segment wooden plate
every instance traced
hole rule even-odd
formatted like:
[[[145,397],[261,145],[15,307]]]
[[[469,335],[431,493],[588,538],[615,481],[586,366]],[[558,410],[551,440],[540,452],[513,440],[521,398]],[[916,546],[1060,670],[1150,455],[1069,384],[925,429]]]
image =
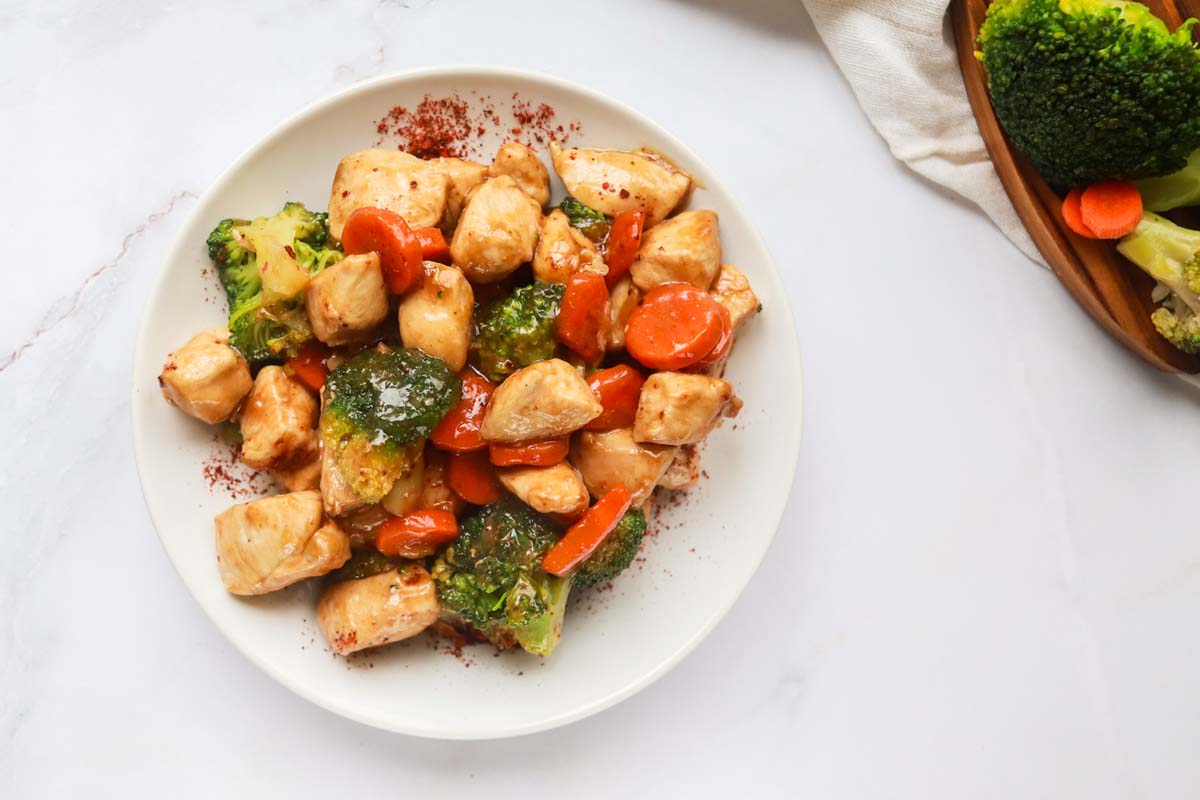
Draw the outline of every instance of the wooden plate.
[[[997,120],[988,98],[985,71],[974,55],[976,36],[990,0],[951,0],[951,19],[965,88],[984,141],[1003,184],[1019,216],[1039,250],[1063,284],[1089,315],[1116,339],[1153,366],[1163,370],[1193,373],[1200,372],[1200,357],[1178,351],[1157,333],[1149,319],[1155,305],[1149,298],[1155,281],[1119,255],[1111,242],[1084,239],[1069,231],[1060,214],[1061,199],[1011,146]],[[1146,4],[1173,29],[1189,16],[1200,16],[1200,0],[1145,0]],[[1198,225],[1200,217],[1194,209],[1171,216],[1183,224]]]

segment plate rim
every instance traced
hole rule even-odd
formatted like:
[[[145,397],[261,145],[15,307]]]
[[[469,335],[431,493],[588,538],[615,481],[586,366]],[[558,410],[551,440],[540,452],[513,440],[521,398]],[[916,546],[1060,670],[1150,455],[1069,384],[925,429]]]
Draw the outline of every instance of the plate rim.
[[[171,265],[184,255],[185,231],[192,228],[206,200],[221,189],[246,165],[287,133],[333,105],[386,84],[402,85],[432,78],[458,80],[507,78],[545,84],[562,91],[582,96],[613,111],[634,118],[671,145],[674,153],[681,153],[708,173],[705,188],[720,194],[744,221],[753,243],[767,257],[765,266],[777,288],[772,304],[772,313],[783,313],[791,335],[785,338],[786,358],[791,362],[796,398],[794,440],[786,443],[794,456],[787,460],[787,493],[773,517],[767,538],[744,582],[699,625],[693,633],[651,670],[609,694],[565,711],[515,726],[455,731],[410,724],[346,707],[277,670],[272,662],[244,646],[219,623],[206,603],[196,594],[173,555],[149,500],[144,462],[147,445],[136,400],[147,388],[144,370],[151,344],[147,336],[153,309],[166,289],[171,270],[160,268],[142,308],[134,350],[130,392],[130,410],[135,465],[144,504],[157,537],[174,571],[211,624],[234,649],[278,684],[324,710],[372,727],[415,737],[444,740],[490,740],[529,735],[566,725],[603,711],[649,687],[683,661],[724,620],[759,570],[777,535],[793,493],[803,436],[803,372],[795,321],[786,288],[770,250],[737,197],[727,189],[707,163],[677,137],[650,118],[620,100],[581,84],[535,70],[467,63],[430,66],[384,73],[320,97],[279,122],[242,152],[197,198],[195,207],[187,215],[161,263]]]

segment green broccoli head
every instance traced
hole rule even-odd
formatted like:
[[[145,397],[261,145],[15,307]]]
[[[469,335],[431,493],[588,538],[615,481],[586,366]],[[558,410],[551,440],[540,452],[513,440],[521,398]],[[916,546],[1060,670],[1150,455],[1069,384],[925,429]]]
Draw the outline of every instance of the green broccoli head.
[[[432,571],[443,612],[469,625],[502,648],[516,644],[537,655],[549,655],[558,643],[572,579],[550,576],[541,567],[541,559],[559,538],[559,530],[545,517],[510,496],[480,509],[461,523],[459,536],[436,560]]]
[[[602,242],[606,237],[609,231],[611,222],[604,214],[586,205],[572,197],[568,196],[560,203],[560,208],[568,218],[574,228],[578,229],[593,242]]]
[[[516,370],[553,357],[557,346],[555,324],[565,287],[560,284],[535,281],[532,285],[521,287],[492,306],[480,323],[476,342],[481,370],[492,380],[499,381]]]
[[[1183,167],[1189,154],[1200,145],[1200,56],[1191,41],[1192,19],[1173,32],[1142,4],[1114,0],[994,0],[978,37],[993,107],[1009,138],[1049,183],[1059,188],[1086,185],[1105,179],[1135,179],[1168,174]]]
[[[390,491],[396,479],[410,471],[420,456],[425,438],[461,396],[461,380],[444,362],[415,349],[372,349],[361,352],[337,367],[326,378],[320,422],[322,445],[332,456],[334,466],[348,485],[367,502],[377,502]]]
[[[1190,353],[1200,352],[1200,323],[1196,316],[1200,311],[1200,232],[1180,226],[1156,214],[1147,212],[1135,230],[1120,240],[1117,246],[1119,252],[1157,281],[1165,294],[1162,306],[1153,313],[1151,319],[1157,330],[1176,347]]]
[[[288,202],[277,215],[252,220],[227,219],[220,221],[207,238],[208,253],[215,264],[229,303],[231,343],[248,360],[256,364],[292,355],[313,336],[303,305],[303,292],[308,278],[344,256],[329,240],[326,212],[310,212],[302,204]],[[274,268],[264,269],[268,258]]]
[[[326,575],[325,580],[327,584],[367,578],[396,569],[400,561],[382,554],[375,550],[355,552],[347,562],[341,567]]]
[[[618,523],[616,527],[601,544],[599,548],[581,564],[574,574],[576,582],[583,585],[590,585],[611,580],[631,565],[637,554],[647,528],[645,513],[640,509],[629,509]]]

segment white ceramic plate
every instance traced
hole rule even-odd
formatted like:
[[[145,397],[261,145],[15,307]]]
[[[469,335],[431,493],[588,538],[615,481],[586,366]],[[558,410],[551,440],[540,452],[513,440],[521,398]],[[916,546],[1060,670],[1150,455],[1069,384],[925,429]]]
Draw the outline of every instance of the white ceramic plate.
[[[133,372],[132,408],[136,458],[147,505],[167,553],[189,590],[221,631],[250,660],[290,689],[331,711],[377,727],[415,735],[445,738],[492,738],[545,730],[600,711],[650,684],[677,663],[715,627],[750,580],[778,526],[794,475],[800,437],[801,383],[796,339],[784,290],[753,226],[707,167],[679,141],[638,113],[593,91],[543,75],[490,68],[433,68],[369,81],[309,107],[265,137],[226,172],[198,204],[167,257],[142,323]],[[582,122],[582,131],[569,144],[611,148],[647,146],[665,154],[699,181],[689,207],[717,210],[725,259],[747,273],[765,308],[740,336],[727,374],[746,404],[740,417],[711,436],[703,457],[708,478],[658,517],[657,535],[647,540],[642,561],[619,578],[610,592],[579,592],[568,615],[562,643],[548,660],[511,652],[495,658],[488,647],[466,648],[470,669],[424,636],[349,660],[332,656],[313,622],[316,586],[297,586],[264,598],[242,599],[226,593],[216,570],[212,517],[235,501],[208,486],[201,469],[214,450],[213,431],[170,407],[160,396],[156,379],[166,354],[200,330],[225,323],[225,307],[205,254],[205,236],[219,218],[273,214],[286,199],[325,209],[334,168],[342,156],[376,143],[375,122],[394,104],[413,106],[427,93],[436,97],[473,91],[504,100],[514,93],[554,106],[559,120]],[[481,141],[488,159],[504,138],[491,132]],[[555,178],[555,203],[564,192]]]

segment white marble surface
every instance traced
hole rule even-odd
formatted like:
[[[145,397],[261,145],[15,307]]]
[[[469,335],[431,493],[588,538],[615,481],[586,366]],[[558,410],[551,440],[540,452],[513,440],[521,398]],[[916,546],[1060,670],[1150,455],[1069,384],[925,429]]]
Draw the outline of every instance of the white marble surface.
[[[1176,798],[1200,793],[1200,542],[1191,505],[1200,468],[1200,408],[1188,387],[1141,366],[1100,334],[1048,274],[1025,262],[979,214],[898,168],[864,120],[797,3],[780,0],[500,4],[492,2],[0,4],[0,141],[6,185],[0,203],[9,234],[5,313],[0,316],[0,503],[0,797],[330,795],[345,787],[406,791],[558,789],[574,796],[725,796],[755,787],[759,796],[887,798]],[[695,147],[745,203],[786,274],[806,368],[806,441],[787,519],[760,573],[726,621],[687,661],[647,691],[603,714],[549,734],[493,743],[439,743],[386,734],[332,716],[275,685],[228,646],[177,581],[145,514],[132,461],[127,393],[131,348],[145,297],[182,216],[234,156],[299,106],[369,75],[449,61],[533,67],[590,85],[642,109]]]

